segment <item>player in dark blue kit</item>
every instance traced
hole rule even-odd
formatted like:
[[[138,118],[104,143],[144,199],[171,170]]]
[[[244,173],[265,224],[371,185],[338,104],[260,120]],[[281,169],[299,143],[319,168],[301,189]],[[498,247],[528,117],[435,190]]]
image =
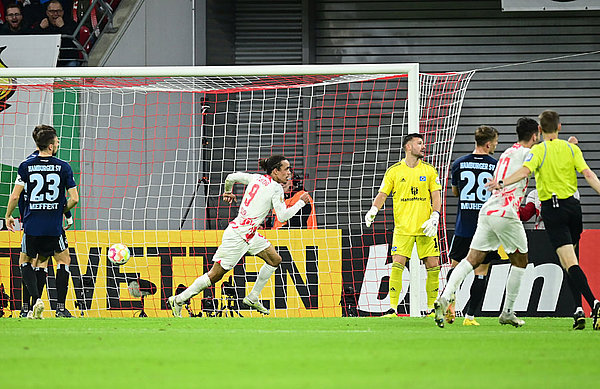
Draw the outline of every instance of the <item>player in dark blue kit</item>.
[[[458,208],[455,232],[451,245],[449,256],[451,260],[451,269],[447,276],[448,280],[452,271],[460,261],[467,256],[471,242],[477,226],[479,210],[491,194],[484,185],[492,177],[498,161],[492,157],[498,143],[498,131],[493,127],[482,125],[477,128],[475,132],[476,149],[472,153],[461,157],[452,163],[451,174],[452,191],[454,195],[458,197]],[[483,298],[488,270],[490,261],[496,258],[500,258],[497,252],[490,252],[482,264],[475,271],[475,278],[470,290],[470,299],[466,309],[463,324],[467,326],[480,324],[474,318],[475,311],[480,305]],[[453,323],[455,319],[454,303],[452,303],[445,318],[448,323]]]
[[[41,296],[46,283],[48,271],[48,261],[40,262],[36,259],[31,263],[36,276],[37,282],[38,292]],[[24,282],[22,284],[22,305],[20,315],[21,319],[27,317],[31,307],[35,304],[35,300],[32,301],[29,291]],[[19,197],[18,206],[19,214],[23,217],[25,206],[25,193],[23,190]],[[72,212],[68,211],[65,214],[66,224],[67,222],[65,229],[69,229],[73,224]],[[32,136],[35,142],[37,134],[42,127],[43,126],[37,126],[33,131]],[[19,262],[20,265],[26,262],[24,253],[21,252]],[[30,159],[35,157],[39,154],[39,150],[36,150],[25,159]],[[71,316],[68,310],[62,312],[67,317]],[[67,266],[71,263],[68,263]]]
[[[40,262],[44,262],[52,256],[57,264],[56,279],[58,295],[56,317],[72,317],[65,308],[65,302],[68,283],[68,265],[70,261],[67,243],[63,228],[63,214],[71,209],[77,204],[79,197],[71,168],[68,163],[55,157],[59,146],[59,142],[55,129],[49,126],[41,125],[34,130],[34,138],[39,151],[38,155],[27,159],[19,165],[17,181],[9,199],[5,219],[5,224],[9,230],[14,231],[15,221],[11,215],[18,203],[21,192],[26,193],[22,211],[24,231],[21,250],[24,254],[24,261],[21,265],[22,278],[32,298],[35,302],[30,317],[41,320],[44,308],[44,304],[40,297],[36,276],[32,264],[36,258]]]

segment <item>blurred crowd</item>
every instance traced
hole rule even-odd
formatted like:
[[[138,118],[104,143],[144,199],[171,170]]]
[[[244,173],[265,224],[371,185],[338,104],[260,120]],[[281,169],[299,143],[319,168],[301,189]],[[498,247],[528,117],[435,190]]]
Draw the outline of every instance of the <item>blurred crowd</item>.
[[[90,7],[92,0],[0,0],[0,35],[58,34],[64,35],[61,41],[61,48],[57,66],[78,66],[81,62],[81,52],[73,40],[77,40],[88,52],[93,42],[94,34],[91,34],[99,22],[103,24],[98,27],[102,28],[106,20],[96,13],[96,8],[92,11],[91,15],[95,23],[86,23],[82,25],[81,31],[77,30],[78,22]],[[119,1],[107,1],[109,7],[116,7]]]

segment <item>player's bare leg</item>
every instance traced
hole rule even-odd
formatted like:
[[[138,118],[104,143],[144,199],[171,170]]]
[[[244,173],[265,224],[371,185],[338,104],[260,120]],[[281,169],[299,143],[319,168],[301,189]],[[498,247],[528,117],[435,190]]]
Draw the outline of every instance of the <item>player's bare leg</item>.
[[[221,280],[228,270],[224,269],[219,262],[214,262],[213,265],[209,271],[196,279],[188,288],[178,295],[170,296],[167,300],[167,304],[171,309],[174,317],[181,317],[181,311],[185,301],[187,301],[194,296],[198,294],[203,290]]]
[[[467,258],[461,261],[454,270],[443,293],[434,303],[435,315],[435,321],[439,328],[444,328],[444,318],[451,299],[462,282],[471,271],[482,263],[488,253],[470,248]]]
[[[525,324],[524,320],[517,318],[513,310],[514,304],[520,288],[522,278],[525,272],[528,261],[528,257],[527,253],[521,253],[517,251],[508,255],[512,265],[506,286],[506,296],[503,310],[499,318],[499,323],[503,325],[509,324],[515,327],[519,327]]]
[[[256,255],[265,261],[259,272],[257,279],[251,291],[243,300],[244,304],[257,310],[257,311],[266,315],[270,314],[270,311],[259,301],[260,293],[270,278],[281,262],[282,258],[276,251],[273,245],[270,246]]]

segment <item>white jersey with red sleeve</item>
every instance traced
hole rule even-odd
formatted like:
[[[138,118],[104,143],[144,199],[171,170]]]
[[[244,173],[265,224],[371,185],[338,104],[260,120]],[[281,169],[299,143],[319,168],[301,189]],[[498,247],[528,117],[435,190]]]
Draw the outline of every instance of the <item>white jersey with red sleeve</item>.
[[[480,210],[480,215],[489,215],[519,219],[519,207],[527,189],[528,179],[524,179],[507,186],[499,190],[495,190]],[[505,179],[521,168],[530,150],[518,143],[515,143],[501,155],[495,170],[494,177],[497,181]]]
[[[304,201],[300,200],[292,206],[287,208],[284,202],[284,194],[282,185],[274,180],[268,175],[253,174],[237,172],[228,175],[225,181],[225,192],[230,191],[235,182],[248,185],[242,198],[237,217],[229,223],[229,227],[239,234],[247,241],[253,238],[257,230],[271,210],[273,208],[280,222],[284,222],[296,214],[300,209],[306,205]]]

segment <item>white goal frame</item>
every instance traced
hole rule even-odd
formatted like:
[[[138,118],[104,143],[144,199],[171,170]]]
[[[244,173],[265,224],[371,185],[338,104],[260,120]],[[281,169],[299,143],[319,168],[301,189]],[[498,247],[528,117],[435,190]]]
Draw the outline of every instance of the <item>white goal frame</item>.
[[[0,78],[34,78],[105,77],[192,77],[215,76],[268,76],[334,74],[407,74],[407,89],[408,97],[407,111],[408,133],[419,133],[419,106],[420,98],[419,63],[391,63],[389,64],[346,64],[324,65],[271,65],[249,66],[174,66],[152,67],[94,67],[48,68],[0,68]],[[421,308],[424,302],[420,292],[422,285],[420,277],[422,264],[416,253],[414,249],[410,261],[410,286],[411,292],[410,317],[421,317]]]

